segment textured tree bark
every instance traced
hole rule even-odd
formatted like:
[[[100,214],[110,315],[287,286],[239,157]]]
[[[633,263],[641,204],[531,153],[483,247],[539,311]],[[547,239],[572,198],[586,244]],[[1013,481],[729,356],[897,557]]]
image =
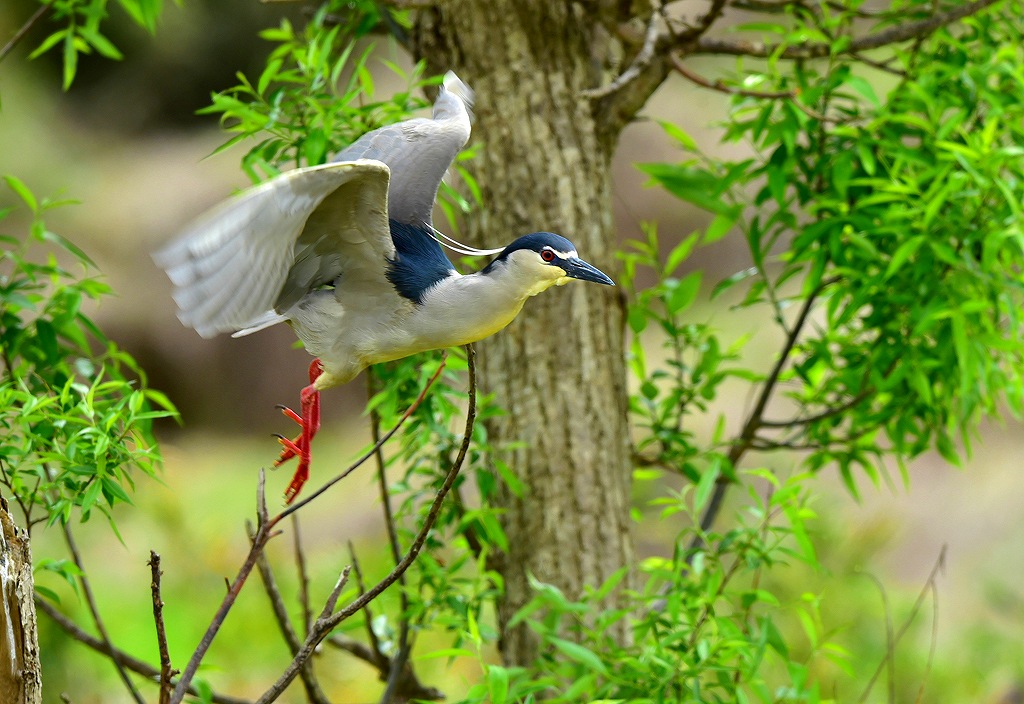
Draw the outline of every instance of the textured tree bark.
[[[629,519],[630,469],[623,333],[624,311],[620,290],[576,282],[533,298],[510,329],[479,344],[482,390],[494,393],[507,415],[489,422],[489,434],[495,443],[523,442],[504,458],[529,488],[522,498],[505,491],[500,499],[511,550],[495,564],[506,582],[499,614],[504,659],[511,664],[526,664],[537,654],[535,639],[525,627],[506,630],[507,621],[530,597],[528,574],[577,598],[585,585],[597,585],[632,560],[634,550]],[[590,52],[596,21],[571,2],[477,0],[441,4],[420,13],[414,33],[414,49],[437,71],[453,69],[476,90],[474,138],[483,147],[472,167],[484,197],[484,209],[469,222],[469,239],[493,248],[532,231],[551,230],[573,240],[582,256],[615,277],[609,163],[616,136],[600,125],[593,105],[580,93],[601,79]],[[614,593],[606,607],[620,598]]]
[[[0,701],[4,704],[41,704],[41,674],[37,636],[31,552],[27,533],[17,527],[8,511],[7,502],[0,497],[0,617]]]

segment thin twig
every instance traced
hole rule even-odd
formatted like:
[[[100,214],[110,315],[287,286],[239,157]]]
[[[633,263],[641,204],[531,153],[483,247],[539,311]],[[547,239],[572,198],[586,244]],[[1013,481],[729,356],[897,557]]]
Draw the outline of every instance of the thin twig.
[[[331,635],[324,641],[329,644],[343,651],[348,653],[379,670],[379,662],[377,656],[370,647],[357,640],[340,635]]]
[[[256,565],[266,592],[271,603],[273,613],[283,636],[293,655],[301,645],[301,641],[291,622],[281,593],[265,553],[261,553],[257,559]],[[256,530],[250,521],[246,521],[246,531],[251,543],[256,540]]]
[[[6,57],[15,47],[28,33],[32,28],[45,14],[52,6],[55,0],[47,0],[47,2],[41,4],[33,14],[16,32],[7,43],[0,50],[0,62],[2,62]]]
[[[87,606],[100,637],[112,652],[113,645],[99,612],[84,565],[68,523],[61,522],[66,543],[74,563],[81,573],[79,577],[79,581]],[[134,700],[139,704],[145,704],[144,700],[127,673],[122,662],[116,657],[111,655],[111,659],[120,677]]]
[[[292,661],[281,676],[258,700],[258,704],[268,704],[276,700],[295,678],[302,663],[312,655],[318,644],[324,640],[336,626],[360,611],[400,578],[416,559],[440,513],[443,502],[458,476],[468,451],[476,415],[475,353],[471,345],[467,345],[469,396],[466,424],[463,441],[456,459],[437,492],[421,528],[402,560],[376,585],[363,593],[342,609],[329,617],[318,619],[299,654]]]
[[[172,695],[172,704],[177,704],[184,699],[186,689],[190,684],[202,660],[220,629],[266,544],[276,533],[270,532],[277,521],[269,519],[265,499],[265,472],[261,469],[258,475],[257,490],[257,506],[258,528],[245,561],[232,582],[229,583],[225,594],[207,629],[186,666],[181,677]]]
[[[110,659],[116,658],[128,669],[153,682],[158,682],[161,674],[159,669],[108,644],[86,632],[49,602],[37,594],[34,599],[36,608],[44,613],[59,627],[73,639]],[[249,700],[220,694],[213,692],[212,701],[216,704],[253,704]],[[198,690],[193,687],[188,687],[188,695],[199,696]]]
[[[381,700],[381,704],[391,704],[397,686],[403,676],[409,648],[408,608],[409,604],[404,573],[399,579],[400,621],[396,652]],[[394,562],[397,565],[401,558],[401,548],[391,504],[391,498],[387,482],[386,465],[382,447],[377,446],[375,457],[379,490],[389,544]],[[371,412],[371,433],[375,444],[379,441],[380,425],[379,413],[374,408]],[[371,399],[375,393],[374,376],[370,375],[368,382],[368,393]],[[374,647],[381,656],[383,663],[384,657],[374,636]],[[368,611],[367,620],[368,629],[372,635],[373,630]],[[350,544],[350,551],[354,552]]]
[[[895,704],[895,647],[891,607],[885,587],[881,580],[872,573],[864,573],[875,585],[879,592],[883,608],[886,631],[886,640],[885,655],[881,661],[887,665],[888,673],[888,704]]]
[[[698,20],[697,24],[687,29],[687,31],[680,33],[676,36],[676,41],[686,43],[691,41],[705,34],[722,14],[727,4],[727,0],[712,0],[709,10]]]
[[[373,626],[374,617],[369,605],[367,603],[364,608],[367,634],[375,665],[382,675],[382,679],[387,676],[385,672],[389,666],[389,658],[385,655]],[[366,588],[359,562],[353,544],[349,540],[348,545],[351,563],[356,580],[357,587],[360,594],[365,594]]]
[[[739,436],[730,449],[727,457],[731,467],[735,467],[739,460],[754,444],[758,430],[763,424],[763,415],[789,357],[808,319],[814,303],[818,296],[829,286],[836,282],[838,278],[831,278],[821,282],[816,289],[808,294],[787,337],[772,369],[766,378],[753,408],[747,418]],[[701,533],[708,531],[716,518],[729,485],[724,479],[718,479],[700,522]],[[695,554],[695,550],[703,542],[698,535],[690,544],[690,554]]]
[[[258,476],[257,491],[257,529],[248,554],[236,577],[228,586],[227,591],[200,642],[186,666],[172,695],[171,704],[179,704],[184,698],[186,691],[234,603],[243,585],[255,566],[259,555],[269,540],[280,533],[273,530],[282,519],[294,514],[358,468],[376,451],[372,447],[348,468],[301,501],[292,504],[273,517],[269,517],[265,496],[265,472],[261,469]],[[393,428],[381,438],[381,443],[387,442],[412,414],[425,397],[427,392],[440,375],[445,365],[443,356],[442,361],[434,375],[429,379],[422,392]],[[313,653],[303,651],[302,663]],[[290,682],[298,671],[291,672]]]
[[[798,99],[799,92],[795,90],[773,91],[760,91],[735,87],[726,84],[719,79],[711,80],[693,71],[677,56],[673,54],[669,58],[673,68],[679,73],[692,82],[697,85],[730,95],[754,98],[788,100],[795,107],[813,119],[823,122],[842,123],[848,121],[841,118],[831,117],[817,111],[806,105]]]
[[[153,612],[158,644],[158,650],[161,664],[159,678],[159,704],[169,704],[172,687],[171,682],[172,678],[179,671],[172,669],[163,614],[164,603],[161,596],[161,583],[160,556],[151,549],[149,565],[151,569],[151,588]]]
[[[938,639],[939,604],[937,588],[934,582],[931,586],[931,593],[933,608],[931,631],[930,647],[925,669],[925,676],[932,672]],[[923,677],[920,684],[918,694],[915,700],[915,704],[919,704],[923,699],[926,683],[926,679]]]
[[[761,426],[768,428],[790,428],[798,426],[806,426],[841,414],[855,407],[874,393],[874,388],[868,387],[841,404],[809,416],[793,418],[785,421],[762,420]]]
[[[302,642],[294,629],[289,616],[281,593],[265,552],[261,550],[257,560],[257,567],[265,590],[270,600],[273,613],[292,657],[299,650]],[[306,693],[307,701],[319,704],[329,704],[329,701],[320,687],[313,668],[313,659],[309,659],[304,665],[300,674]],[[251,542],[255,540],[255,529],[251,522],[246,521],[246,530]]]
[[[308,634],[312,624],[312,615],[309,597],[309,578],[305,553],[303,547],[298,516],[294,513],[291,517],[293,532],[293,546],[299,583],[299,592],[298,597],[302,611],[303,625],[303,635]]]
[[[932,592],[933,598],[937,593],[936,582],[939,572],[944,569],[948,549],[948,545],[943,545],[939,555],[931,571],[914,604],[908,617],[894,637],[892,648],[896,647],[915,619],[928,593]],[[866,701],[878,677],[886,666],[886,662],[892,655],[888,653],[879,664],[858,701],[862,702]]]
[[[903,70],[895,68],[890,65],[895,58],[894,56],[884,61],[878,61],[866,56],[862,53],[854,51],[851,55],[858,61],[865,65],[880,71],[903,78],[907,78],[907,72]]]
[[[736,95],[746,97],[768,99],[795,99],[797,95],[796,91],[791,90],[777,91],[761,91],[745,89],[727,85],[720,80],[711,80],[702,76],[691,69],[676,55],[672,54],[669,58],[674,69],[693,83],[697,85],[731,95]]]

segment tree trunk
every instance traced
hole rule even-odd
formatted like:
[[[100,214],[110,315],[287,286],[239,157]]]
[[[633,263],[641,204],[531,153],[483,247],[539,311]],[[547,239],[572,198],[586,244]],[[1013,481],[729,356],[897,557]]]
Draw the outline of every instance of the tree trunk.
[[[488,431],[495,444],[521,442],[522,446],[503,457],[528,488],[521,498],[506,491],[499,497],[511,550],[496,562],[506,583],[499,611],[503,656],[508,664],[528,664],[537,653],[535,639],[527,628],[505,629],[506,621],[531,598],[527,575],[557,586],[572,598],[579,597],[585,585],[598,585],[633,559],[629,517],[630,465],[623,338],[624,306],[619,289],[578,282],[532,298],[511,328],[479,344],[481,385],[508,414],[489,422]],[[570,2],[475,0],[458,4],[443,2],[419,15],[414,35],[416,51],[437,71],[453,69],[476,90],[474,140],[483,146],[472,168],[483,193],[484,209],[469,222],[469,238],[488,247],[499,246],[532,231],[550,230],[570,238],[584,258],[615,277],[609,164],[614,141],[599,126],[592,104],[580,94],[599,78],[590,55],[594,21]],[[613,593],[604,607],[613,606],[619,597]]]
[[[8,511],[7,501],[0,497],[0,599],[3,603],[0,609],[0,701],[4,704],[38,704],[42,703],[41,688],[41,675],[37,635],[31,552],[27,533],[17,527]]]

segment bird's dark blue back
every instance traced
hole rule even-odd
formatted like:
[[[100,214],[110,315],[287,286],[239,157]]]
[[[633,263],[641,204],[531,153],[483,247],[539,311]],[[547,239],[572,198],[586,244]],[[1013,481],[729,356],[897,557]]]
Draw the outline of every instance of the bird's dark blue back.
[[[438,242],[432,237],[426,226],[402,223],[393,219],[389,220],[391,236],[396,250],[395,257],[390,261],[387,273],[388,279],[400,295],[416,303],[422,303],[425,292],[440,281],[452,275],[456,270]]]

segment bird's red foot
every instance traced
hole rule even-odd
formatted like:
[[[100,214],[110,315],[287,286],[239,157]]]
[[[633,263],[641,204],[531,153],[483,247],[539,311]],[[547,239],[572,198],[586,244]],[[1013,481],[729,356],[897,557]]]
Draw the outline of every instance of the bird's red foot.
[[[290,504],[296,497],[309,476],[309,468],[311,457],[311,441],[320,428],[320,394],[314,384],[323,371],[321,361],[317,359],[311,363],[309,370],[310,385],[301,390],[301,415],[284,406],[279,406],[281,412],[301,426],[300,434],[292,440],[279,435],[278,440],[284,448],[275,463],[275,468],[294,457],[299,457],[299,465],[285,493],[286,502]]]

